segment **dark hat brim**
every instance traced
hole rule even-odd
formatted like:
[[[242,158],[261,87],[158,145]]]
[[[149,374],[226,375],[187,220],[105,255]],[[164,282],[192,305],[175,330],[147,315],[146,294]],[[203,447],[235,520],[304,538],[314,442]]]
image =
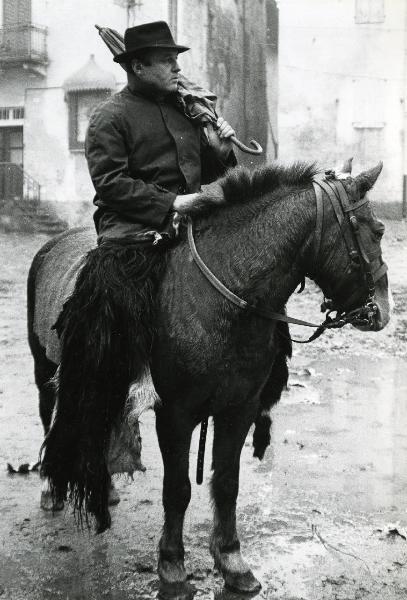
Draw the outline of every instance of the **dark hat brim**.
[[[190,50],[190,48],[185,46],[178,45],[160,44],[150,45],[142,46],[136,49],[118,54],[113,59],[114,62],[121,63],[126,62],[137,55],[140,51],[145,50],[152,49],[150,50],[157,49],[167,49],[176,50],[180,53]]]

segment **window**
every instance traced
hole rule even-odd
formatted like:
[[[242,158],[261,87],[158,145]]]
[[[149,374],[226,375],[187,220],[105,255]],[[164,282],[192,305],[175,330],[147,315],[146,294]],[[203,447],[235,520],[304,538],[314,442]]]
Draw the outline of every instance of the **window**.
[[[24,107],[0,107],[0,121],[15,120],[23,120],[24,118]]]
[[[385,125],[386,103],[386,83],[383,79],[367,78],[358,79],[353,81],[353,105],[354,109],[353,122],[354,129],[363,128],[383,128]]]
[[[95,107],[109,96],[112,92],[104,90],[97,90],[93,91],[86,91],[68,92],[67,97],[69,116],[69,146],[70,150],[83,150],[86,133],[90,117]]]
[[[97,90],[85,92],[70,92],[67,94],[69,127],[69,150],[83,150],[85,146],[86,131],[88,127],[89,120],[94,108],[109,96],[112,92],[105,90]]]
[[[355,0],[355,23],[360,24],[376,23],[380,23],[384,22],[385,18],[384,7],[384,0]]]
[[[13,163],[22,166],[23,162],[23,128],[21,127],[10,128],[6,127],[2,127],[0,130],[0,162]]]
[[[384,144],[385,146],[384,129],[364,128],[359,129],[355,129],[353,146],[355,154],[361,164],[368,165],[375,164],[377,161],[377,157],[382,155]]]
[[[84,149],[84,143],[89,119],[95,107],[110,96],[116,86],[116,82],[114,76],[100,68],[95,62],[94,55],[90,55],[89,59],[84,66],[67,78],[62,85],[65,92],[65,100],[68,105],[68,117],[69,149],[72,151],[80,151]]]
[[[3,0],[3,27],[15,25],[26,25],[31,23],[31,0]]]

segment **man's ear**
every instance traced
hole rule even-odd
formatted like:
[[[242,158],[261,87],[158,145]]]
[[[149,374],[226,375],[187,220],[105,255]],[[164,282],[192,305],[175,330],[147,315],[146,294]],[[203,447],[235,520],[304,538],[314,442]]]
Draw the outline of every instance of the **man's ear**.
[[[143,66],[140,60],[136,58],[131,61],[131,70],[134,74],[139,75],[142,73],[143,67]]]

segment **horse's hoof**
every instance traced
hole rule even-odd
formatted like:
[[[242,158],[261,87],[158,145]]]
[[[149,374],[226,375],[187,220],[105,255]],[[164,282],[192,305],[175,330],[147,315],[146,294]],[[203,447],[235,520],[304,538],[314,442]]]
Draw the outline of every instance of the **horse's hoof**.
[[[159,560],[157,572],[161,582],[168,585],[183,584],[187,581],[187,576],[184,565],[182,561],[178,561],[174,563],[166,560]]]
[[[64,509],[64,502],[65,501],[61,500],[54,502],[50,491],[41,491],[40,507],[45,511],[49,511],[56,512],[60,511]]]
[[[114,485],[112,485],[109,490],[108,505],[111,506],[117,505],[120,501],[120,496],[117,490]]]
[[[259,592],[261,588],[261,584],[255,577],[250,570],[243,573],[236,573],[228,572],[224,574],[225,587],[234,592],[245,593],[255,593]]]
[[[157,596],[157,600],[193,600],[194,597],[197,591],[195,587],[188,583],[181,583],[169,584],[160,582],[158,595]]]

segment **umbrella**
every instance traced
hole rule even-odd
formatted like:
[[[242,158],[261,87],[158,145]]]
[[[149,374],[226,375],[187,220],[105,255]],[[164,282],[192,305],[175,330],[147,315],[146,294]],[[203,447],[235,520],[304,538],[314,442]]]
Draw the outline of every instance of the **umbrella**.
[[[217,120],[216,107],[216,103],[217,97],[211,92],[190,81],[184,76],[180,74],[178,81],[178,97],[182,104],[187,115],[190,119],[199,121],[204,126],[209,123],[216,127]],[[95,25],[102,39],[114,56],[125,51],[124,42],[123,37],[116,30],[106,27],[102,27]],[[231,141],[244,152],[257,155],[263,152],[261,145],[254,140],[249,141],[252,147],[248,147],[234,136],[232,136]],[[123,64],[119,63],[125,71],[127,69]]]

